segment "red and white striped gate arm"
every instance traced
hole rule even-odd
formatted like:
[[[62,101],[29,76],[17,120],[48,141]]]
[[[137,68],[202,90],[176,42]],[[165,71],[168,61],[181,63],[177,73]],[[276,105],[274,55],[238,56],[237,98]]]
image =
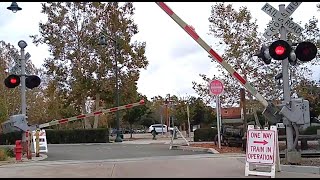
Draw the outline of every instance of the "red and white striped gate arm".
[[[250,83],[242,77],[225,61],[202,39],[199,36],[196,32],[177,15],[163,2],[156,2],[157,5],[163,10],[183,29],[204,49],[219,63],[235,78],[254,96],[266,107],[268,106],[268,103],[254,87],[252,87]]]
[[[77,120],[89,117],[103,115],[101,114],[107,113],[114,112],[125,109],[129,109],[136,106],[144,105],[145,103],[145,101],[144,100],[140,100],[139,102],[134,103],[121,106],[108,109],[105,109],[91,113],[85,114],[80,115],[68,118],[66,118],[58,120],[54,120],[50,122],[39,125],[40,130],[42,128],[43,128],[59,124],[67,123],[68,122]]]

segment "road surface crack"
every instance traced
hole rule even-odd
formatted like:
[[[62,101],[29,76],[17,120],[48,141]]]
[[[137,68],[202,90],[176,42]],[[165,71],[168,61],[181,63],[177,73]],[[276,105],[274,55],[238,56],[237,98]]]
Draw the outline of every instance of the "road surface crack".
[[[112,168],[111,175],[112,178],[113,176],[114,169],[116,164],[114,164]]]

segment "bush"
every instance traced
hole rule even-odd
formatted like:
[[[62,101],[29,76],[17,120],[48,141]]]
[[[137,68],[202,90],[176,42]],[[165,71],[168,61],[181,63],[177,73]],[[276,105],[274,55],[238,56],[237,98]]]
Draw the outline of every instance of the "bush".
[[[10,133],[4,134],[0,134],[0,145],[15,145],[15,141],[17,140],[21,140],[22,138],[22,133],[20,132],[12,132]]]
[[[8,157],[4,149],[0,149],[0,161],[5,161],[9,158]]]
[[[214,138],[217,134],[217,129],[215,128],[199,128],[194,131],[194,142],[207,141],[214,141]]]
[[[310,126],[304,130],[301,134],[306,135],[316,135],[317,134],[317,130],[320,129],[320,126]]]
[[[5,152],[8,157],[15,157],[15,153],[13,148],[7,147],[3,149],[5,150]]]
[[[50,129],[46,130],[47,142],[49,144],[55,144],[76,143],[108,143],[109,141],[109,130],[107,129],[102,128],[98,129],[83,129],[63,130],[54,130]]]
[[[109,130],[104,128],[101,128],[97,129],[81,129],[63,130],[59,130],[47,129],[46,131],[47,143],[50,144],[54,144],[75,143],[108,143],[109,141]],[[17,140],[21,140],[23,138],[21,137],[22,133],[20,132],[12,132],[14,133],[0,134],[0,145],[15,145],[15,141]]]

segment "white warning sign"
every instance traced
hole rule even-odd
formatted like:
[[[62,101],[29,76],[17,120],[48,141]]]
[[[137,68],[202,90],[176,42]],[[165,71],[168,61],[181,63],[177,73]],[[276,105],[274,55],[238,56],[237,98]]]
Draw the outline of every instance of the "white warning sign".
[[[257,130],[251,129],[253,130],[248,130],[247,137],[246,161],[250,163],[267,164],[274,164],[275,162],[275,131],[271,130]]]

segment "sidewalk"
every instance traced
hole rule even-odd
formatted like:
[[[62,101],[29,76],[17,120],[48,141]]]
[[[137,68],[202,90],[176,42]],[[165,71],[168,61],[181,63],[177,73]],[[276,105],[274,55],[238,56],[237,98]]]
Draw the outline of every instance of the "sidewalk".
[[[25,177],[23,178],[35,177],[48,178],[53,177],[60,178],[64,177],[69,178],[92,177],[100,178],[105,177],[130,178],[167,178],[171,177],[176,178],[182,177],[207,178],[229,177],[234,178],[244,178],[244,172],[245,164],[240,160],[244,157],[221,157],[217,156],[209,157],[207,155],[171,157],[125,159],[119,160],[114,160],[83,162],[51,162],[42,162],[40,161],[28,164],[20,165],[10,165],[0,167],[0,173],[2,178]],[[320,175],[286,172],[280,172],[276,174],[276,178],[319,178]],[[249,178],[256,177],[262,177],[260,176],[249,176]]]

